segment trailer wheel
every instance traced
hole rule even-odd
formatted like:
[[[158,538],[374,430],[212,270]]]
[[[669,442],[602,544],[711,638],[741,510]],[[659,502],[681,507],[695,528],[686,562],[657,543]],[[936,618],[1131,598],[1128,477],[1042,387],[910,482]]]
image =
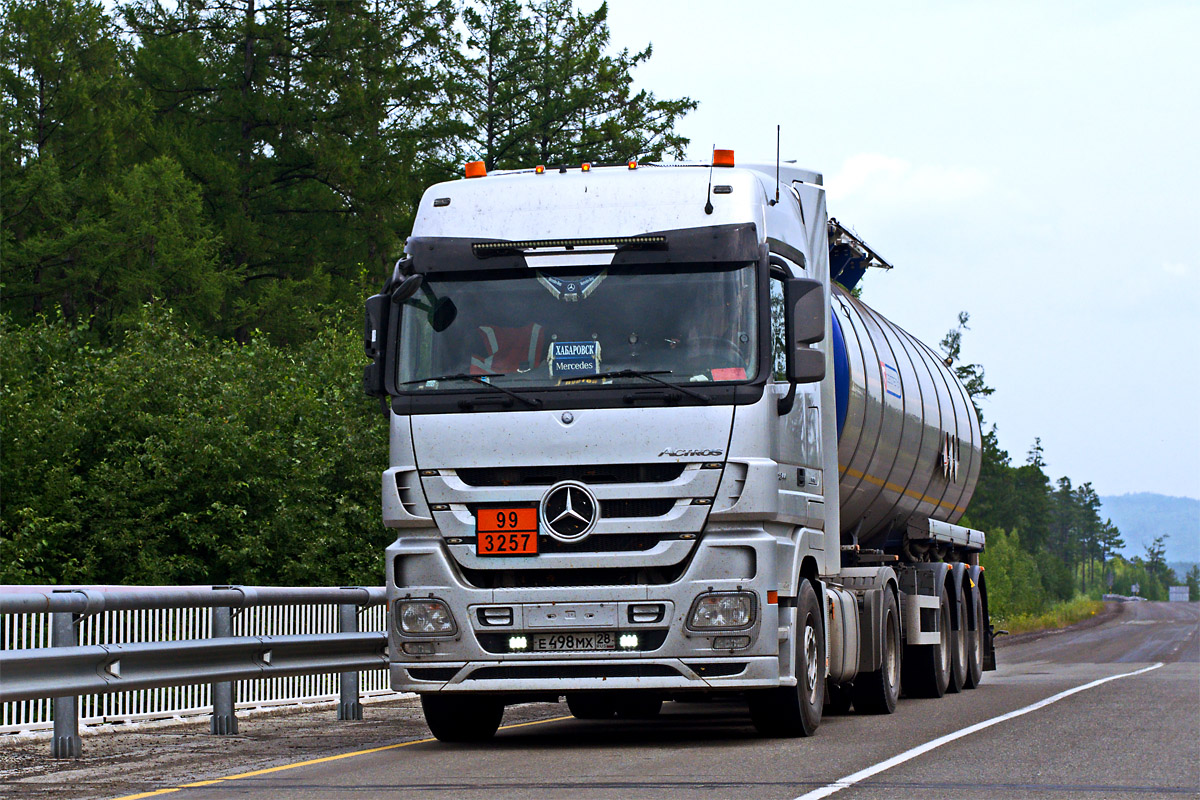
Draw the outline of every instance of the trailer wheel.
[[[613,695],[599,692],[573,692],[567,694],[567,705],[572,715],[577,719],[585,720],[610,719],[616,715],[616,708]]]
[[[956,600],[951,610],[952,621],[951,638],[951,666],[950,679],[947,686],[947,692],[954,693],[961,692],[966,683],[968,654],[967,619],[964,602],[964,593],[960,585]],[[957,625],[952,624],[956,618]],[[965,570],[965,565],[961,565]]]
[[[442,742],[482,742],[493,737],[502,719],[505,707],[503,701],[497,697],[471,695],[461,696],[426,693],[421,695],[421,702],[427,724],[434,736]]]
[[[797,685],[749,692],[747,696],[750,714],[755,727],[761,735],[775,737],[811,736],[815,733],[820,724],[823,710],[826,681],[824,675],[826,660],[823,617],[812,582],[802,579],[797,601],[797,627],[794,639],[794,660]]]
[[[976,589],[970,592],[971,597],[970,604],[971,612],[969,622],[967,656],[967,670],[964,688],[969,689],[975,688],[981,683],[983,668],[984,627],[983,620],[982,600],[977,586]]]
[[[951,664],[951,620],[948,594],[944,585],[939,590],[939,614],[940,642],[934,645],[907,645],[904,649],[902,683],[905,694],[909,696],[938,698],[944,695],[950,680]]]
[[[859,674],[853,684],[854,704],[857,711],[864,714],[889,714],[894,712],[899,698],[901,679],[901,636],[899,615],[896,598],[891,590],[885,588],[882,613],[883,627],[882,656],[880,669],[872,672]]]

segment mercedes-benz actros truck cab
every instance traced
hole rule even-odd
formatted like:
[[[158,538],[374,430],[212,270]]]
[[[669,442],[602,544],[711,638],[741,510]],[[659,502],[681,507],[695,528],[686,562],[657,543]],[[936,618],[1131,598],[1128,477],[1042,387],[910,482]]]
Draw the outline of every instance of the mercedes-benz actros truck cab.
[[[433,734],[450,741],[485,739],[496,731],[507,703],[566,700],[576,718],[653,717],[664,702],[725,693],[745,697],[755,726],[766,735],[807,735],[816,731],[827,703],[865,713],[890,713],[901,693],[932,695],[974,687],[992,659],[980,533],[958,525],[979,474],[981,435],[971,401],[942,358],[855,298],[851,290],[867,266],[889,266],[855,235],[828,217],[821,175],[786,164],[735,166],[732,151],[717,150],[711,164],[584,166],[487,173],[478,162],[468,166],[466,179],[437,184],[424,192],[403,257],[380,293],[367,300],[365,389],[384,400],[390,423],[390,464],[382,479],[383,520],[397,535],[386,554],[391,685],[419,695]]]

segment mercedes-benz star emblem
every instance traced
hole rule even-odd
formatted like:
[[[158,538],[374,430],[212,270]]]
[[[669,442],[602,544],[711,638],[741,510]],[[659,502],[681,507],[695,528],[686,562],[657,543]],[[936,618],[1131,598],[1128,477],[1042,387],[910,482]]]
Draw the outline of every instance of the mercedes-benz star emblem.
[[[577,482],[569,481],[556,484],[544,496],[541,505],[541,520],[551,536],[561,541],[575,541],[581,539],[590,532],[598,517],[598,504],[595,497],[586,486]]]

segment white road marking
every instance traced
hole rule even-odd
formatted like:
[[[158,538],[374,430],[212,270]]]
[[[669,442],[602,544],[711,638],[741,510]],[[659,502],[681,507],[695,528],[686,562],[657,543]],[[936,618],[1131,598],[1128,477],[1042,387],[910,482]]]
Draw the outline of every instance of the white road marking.
[[[1133,671],[1103,678],[1064,691],[1033,704],[972,725],[930,741],[845,777],[823,787],[801,795],[795,800],[817,800],[828,796],[948,743],[1000,723],[1038,710],[1075,694],[1111,681],[1143,674],[1165,665],[1161,662]]]

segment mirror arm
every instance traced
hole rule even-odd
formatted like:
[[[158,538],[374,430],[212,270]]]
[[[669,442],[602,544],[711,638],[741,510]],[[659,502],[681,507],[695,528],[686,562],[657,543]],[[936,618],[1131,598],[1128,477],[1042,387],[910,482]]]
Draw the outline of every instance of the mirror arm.
[[[789,388],[786,394],[778,399],[777,404],[777,411],[780,416],[788,414],[793,409],[797,386],[795,382],[789,382]]]

